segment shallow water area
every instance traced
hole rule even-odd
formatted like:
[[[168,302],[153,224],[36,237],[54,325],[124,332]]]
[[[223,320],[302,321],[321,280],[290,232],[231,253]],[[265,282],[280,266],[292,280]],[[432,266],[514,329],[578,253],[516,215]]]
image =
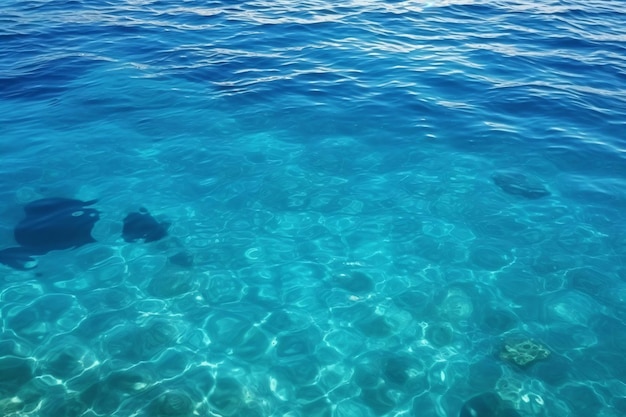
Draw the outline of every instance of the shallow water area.
[[[42,416],[288,416],[292,417],[465,416],[617,417],[626,413],[626,308],[626,143],[623,136],[626,104],[626,14],[618,1],[510,2],[451,0],[330,3],[323,0],[299,2],[97,1],[8,1],[0,18],[0,154],[0,213],[0,414],[7,417]],[[40,251],[36,239],[20,247],[13,234],[29,203],[58,197],[92,203],[99,219],[75,241],[76,217],[35,216],[34,230],[55,231]],[[128,238],[133,218],[138,229]]]

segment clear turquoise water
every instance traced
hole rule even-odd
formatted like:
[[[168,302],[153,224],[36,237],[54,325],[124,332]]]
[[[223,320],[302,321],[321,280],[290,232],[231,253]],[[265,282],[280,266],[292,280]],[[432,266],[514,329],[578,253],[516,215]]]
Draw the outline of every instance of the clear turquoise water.
[[[40,256],[37,269],[26,272],[0,266],[0,414],[6,416],[279,416],[284,417],[459,416],[474,406],[481,417],[510,416],[618,417],[626,412],[626,12],[621,1],[324,1],[7,1],[0,7],[0,248],[14,246],[13,228],[23,216],[23,204],[45,197],[96,199],[101,216],[92,233],[98,243]],[[168,238],[155,243],[125,243],[120,236],[123,217],[142,206],[172,224]],[[549,356],[522,368],[501,357],[506,346],[528,340],[549,350]],[[170,256],[184,252],[193,262],[171,262]]]

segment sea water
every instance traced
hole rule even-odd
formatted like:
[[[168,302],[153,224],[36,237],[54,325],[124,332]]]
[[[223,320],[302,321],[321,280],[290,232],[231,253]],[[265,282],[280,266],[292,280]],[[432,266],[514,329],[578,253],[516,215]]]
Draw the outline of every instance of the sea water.
[[[447,416],[623,416],[626,411],[626,12],[620,0],[545,0],[303,1],[5,0],[0,7],[0,248],[15,246],[12,230],[24,216],[23,205],[44,198],[96,199],[100,217],[91,233],[97,242],[40,256],[35,269],[23,272],[0,265],[0,415],[5,416],[269,416],[294,417]],[[157,242],[125,242],[121,236],[123,218],[142,207],[169,225],[168,237]]]

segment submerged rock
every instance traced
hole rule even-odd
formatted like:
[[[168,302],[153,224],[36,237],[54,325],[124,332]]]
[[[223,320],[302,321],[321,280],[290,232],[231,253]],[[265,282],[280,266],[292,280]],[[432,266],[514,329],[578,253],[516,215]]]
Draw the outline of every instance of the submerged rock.
[[[531,340],[525,339],[527,340],[507,341],[500,352],[499,357],[503,360],[510,362],[522,367],[526,367],[535,362],[546,358],[550,355],[550,351],[544,346]]]
[[[454,330],[451,324],[447,323],[434,323],[428,325],[425,335],[427,340],[435,347],[443,347],[449,344],[453,341],[454,337]]]
[[[185,251],[181,251],[173,255],[168,258],[171,263],[183,267],[189,267],[193,266],[194,262],[194,256],[190,253]]]
[[[133,212],[128,214],[123,221],[123,228],[122,233],[123,239],[127,242],[134,242],[142,240],[146,243],[160,240],[167,236],[168,229],[170,225],[168,222],[158,222],[148,211],[148,210],[142,207],[138,212]]]
[[[21,246],[0,250],[0,263],[18,270],[31,270],[37,266],[36,256],[59,250],[74,249],[95,242],[91,234],[93,228],[99,217],[99,211],[91,207],[97,200],[85,201],[63,198],[47,198],[34,201],[27,204],[23,208],[25,216],[14,228],[15,241]]]
[[[153,401],[150,405],[150,410],[155,416],[164,417],[183,417],[192,416],[194,411],[194,404],[191,398],[185,393],[177,391],[171,391],[162,394]]]
[[[498,394],[491,392],[487,392],[475,396],[466,401],[463,405],[460,412],[459,417],[521,417],[517,411],[509,406],[507,402],[502,400]]]
[[[529,199],[537,199],[551,195],[550,193],[542,182],[542,181],[537,178],[530,175],[515,171],[499,171],[494,174],[492,178],[494,183],[506,193],[523,197]]]

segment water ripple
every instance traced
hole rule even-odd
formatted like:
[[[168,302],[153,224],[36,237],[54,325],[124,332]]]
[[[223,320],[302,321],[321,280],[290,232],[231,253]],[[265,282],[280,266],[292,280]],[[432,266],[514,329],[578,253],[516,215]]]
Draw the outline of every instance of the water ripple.
[[[1,249],[14,246],[12,227],[21,220],[23,203],[47,197],[97,198],[102,217],[93,233],[98,243],[81,251],[55,251],[42,257],[36,273],[3,270],[0,285],[0,389],[11,399],[0,403],[12,415],[149,415],[219,414],[224,415],[458,415],[463,403],[496,398],[497,387],[514,386],[517,405],[543,415],[574,415],[575,390],[561,390],[560,384],[598,385],[625,375],[623,295],[620,291],[626,236],[626,14],[620,0],[528,0],[307,1],[7,0],[0,15],[0,145]],[[171,240],[153,245],[126,244],[119,237],[123,216],[145,205],[171,222]],[[510,338],[545,344],[551,355],[522,370],[498,360],[499,343]],[[602,404],[613,404],[606,390],[589,391],[597,407],[580,415],[598,415]]]

